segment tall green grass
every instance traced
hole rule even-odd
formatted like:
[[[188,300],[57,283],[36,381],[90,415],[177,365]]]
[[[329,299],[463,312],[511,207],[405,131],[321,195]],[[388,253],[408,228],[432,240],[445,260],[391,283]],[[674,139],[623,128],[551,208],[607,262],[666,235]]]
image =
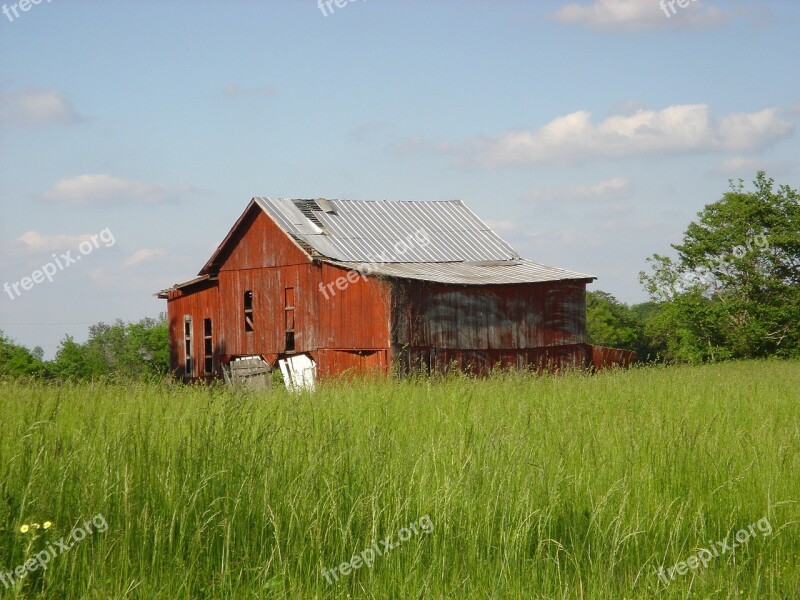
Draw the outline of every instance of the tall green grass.
[[[0,384],[0,570],[6,572],[25,562],[29,535],[18,532],[22,523],[54,521],[47,538],[55,540],[98,513],[109,525],[51,561],[46,573],[30,574],[16,592],[0,586],[1,597],[190,599],[219,598],[470,598],[501,599],[800,598],[800,362],[745,362],[699,367],[646,368],[597,374],[536,377],[502,374],[486,380],[455,377],[437,381],[345,382],[324,385],[317,393],[292,396],[279,389],[260,395],[222,389],[161,385],[140,386]],[[765,517],[774,530],[665,585],[654,573]],[[341,563],[426,514],[435,526],[331,585],[321,573]]]

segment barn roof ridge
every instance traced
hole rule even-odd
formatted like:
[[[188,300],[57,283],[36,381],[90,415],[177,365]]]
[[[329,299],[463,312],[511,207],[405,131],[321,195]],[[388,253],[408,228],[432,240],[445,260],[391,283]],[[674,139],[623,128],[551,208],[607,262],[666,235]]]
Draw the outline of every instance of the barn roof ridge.
[[[461,199],[416,200],[379,199],[363,199],[341,198],[316,197],[312,198],[293,198],[281,197],[257,196],[254,198],[262,198],[277,201],[288,201],[292,202],[301,201],[309,201],[322,199],[339,202],[368,203],[413,203],[417,204],[426,203],[456,203],[465,204]]]

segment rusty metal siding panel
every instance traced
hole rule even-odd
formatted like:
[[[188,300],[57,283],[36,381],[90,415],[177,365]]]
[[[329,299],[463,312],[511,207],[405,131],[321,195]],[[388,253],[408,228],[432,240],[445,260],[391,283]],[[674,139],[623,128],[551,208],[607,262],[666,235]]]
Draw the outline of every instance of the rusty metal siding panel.
[[[579,283],[536,284],[512,286],[486,286],[481,288],[397,281],[394,286],[396,293],[392,314],[397,326],[395,343],[455,349],[513,349],[532,348],[550,345],[585,343],[585,287]],[[406,305],[410,310],[410,314],[403,314],[402,309]]]
[[[510,351],[515,352],[551,346],[581,345],[586,343],[585,328],[585,284],[569,282],[507,286],[454,286],[398,280],[393,283],[392,314],[392,346],[396,350],[405,346],[435,349],[439,351]]]

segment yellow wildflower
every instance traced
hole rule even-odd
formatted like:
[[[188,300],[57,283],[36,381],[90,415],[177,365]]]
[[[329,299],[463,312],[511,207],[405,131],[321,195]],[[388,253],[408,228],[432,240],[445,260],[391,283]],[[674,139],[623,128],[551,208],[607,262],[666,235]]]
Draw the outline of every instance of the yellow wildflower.
[[[44,530],[45,529],[49,529],[52,525],[52,522],[48,521],[45,521],[43,525]]]
[[[20,532],[23,533],[23,534],[28,532],[29,528],[30,527],[26,524],[23,524],[20,528]]]
[[[32,523],[31,525],[33,528],[38,530],[41,527],[39,523]]]

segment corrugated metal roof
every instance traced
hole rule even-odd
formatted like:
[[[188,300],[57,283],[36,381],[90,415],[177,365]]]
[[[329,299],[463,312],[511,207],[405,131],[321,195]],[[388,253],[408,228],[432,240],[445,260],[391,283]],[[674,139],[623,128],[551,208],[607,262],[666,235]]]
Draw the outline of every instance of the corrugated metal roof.
[[[343,262],[418,263],[503,261],[519,259],[518,254],[460,201],[372,201],[326,200],[335,212],[311,208],[317,203],[313,200],[276,199],[264,197],[254,199],[275,221],[305,249],[309,247],[320,257]]]
[[[455,262],[451,263],[351,263],[336,261],[325,261],[345,268],[362,272],[368,276],[373,275],[420,280],[451,284],[480,285],[530,283],[570,280],[594,280],[593,276],[546,265],[523,259],[511,261],[486,263]]]
[[[253,200],[201,271],[201,275],[215,272],[220,257],[251,210],[262,209],[310,257],[351,269],[369,271],[377,275],[468,285],[541,282],[565,280],[594,280],[594,276],[524,260],[459,200],[445,201],[366,201],[313,199],[281,199],[258,197]]]

